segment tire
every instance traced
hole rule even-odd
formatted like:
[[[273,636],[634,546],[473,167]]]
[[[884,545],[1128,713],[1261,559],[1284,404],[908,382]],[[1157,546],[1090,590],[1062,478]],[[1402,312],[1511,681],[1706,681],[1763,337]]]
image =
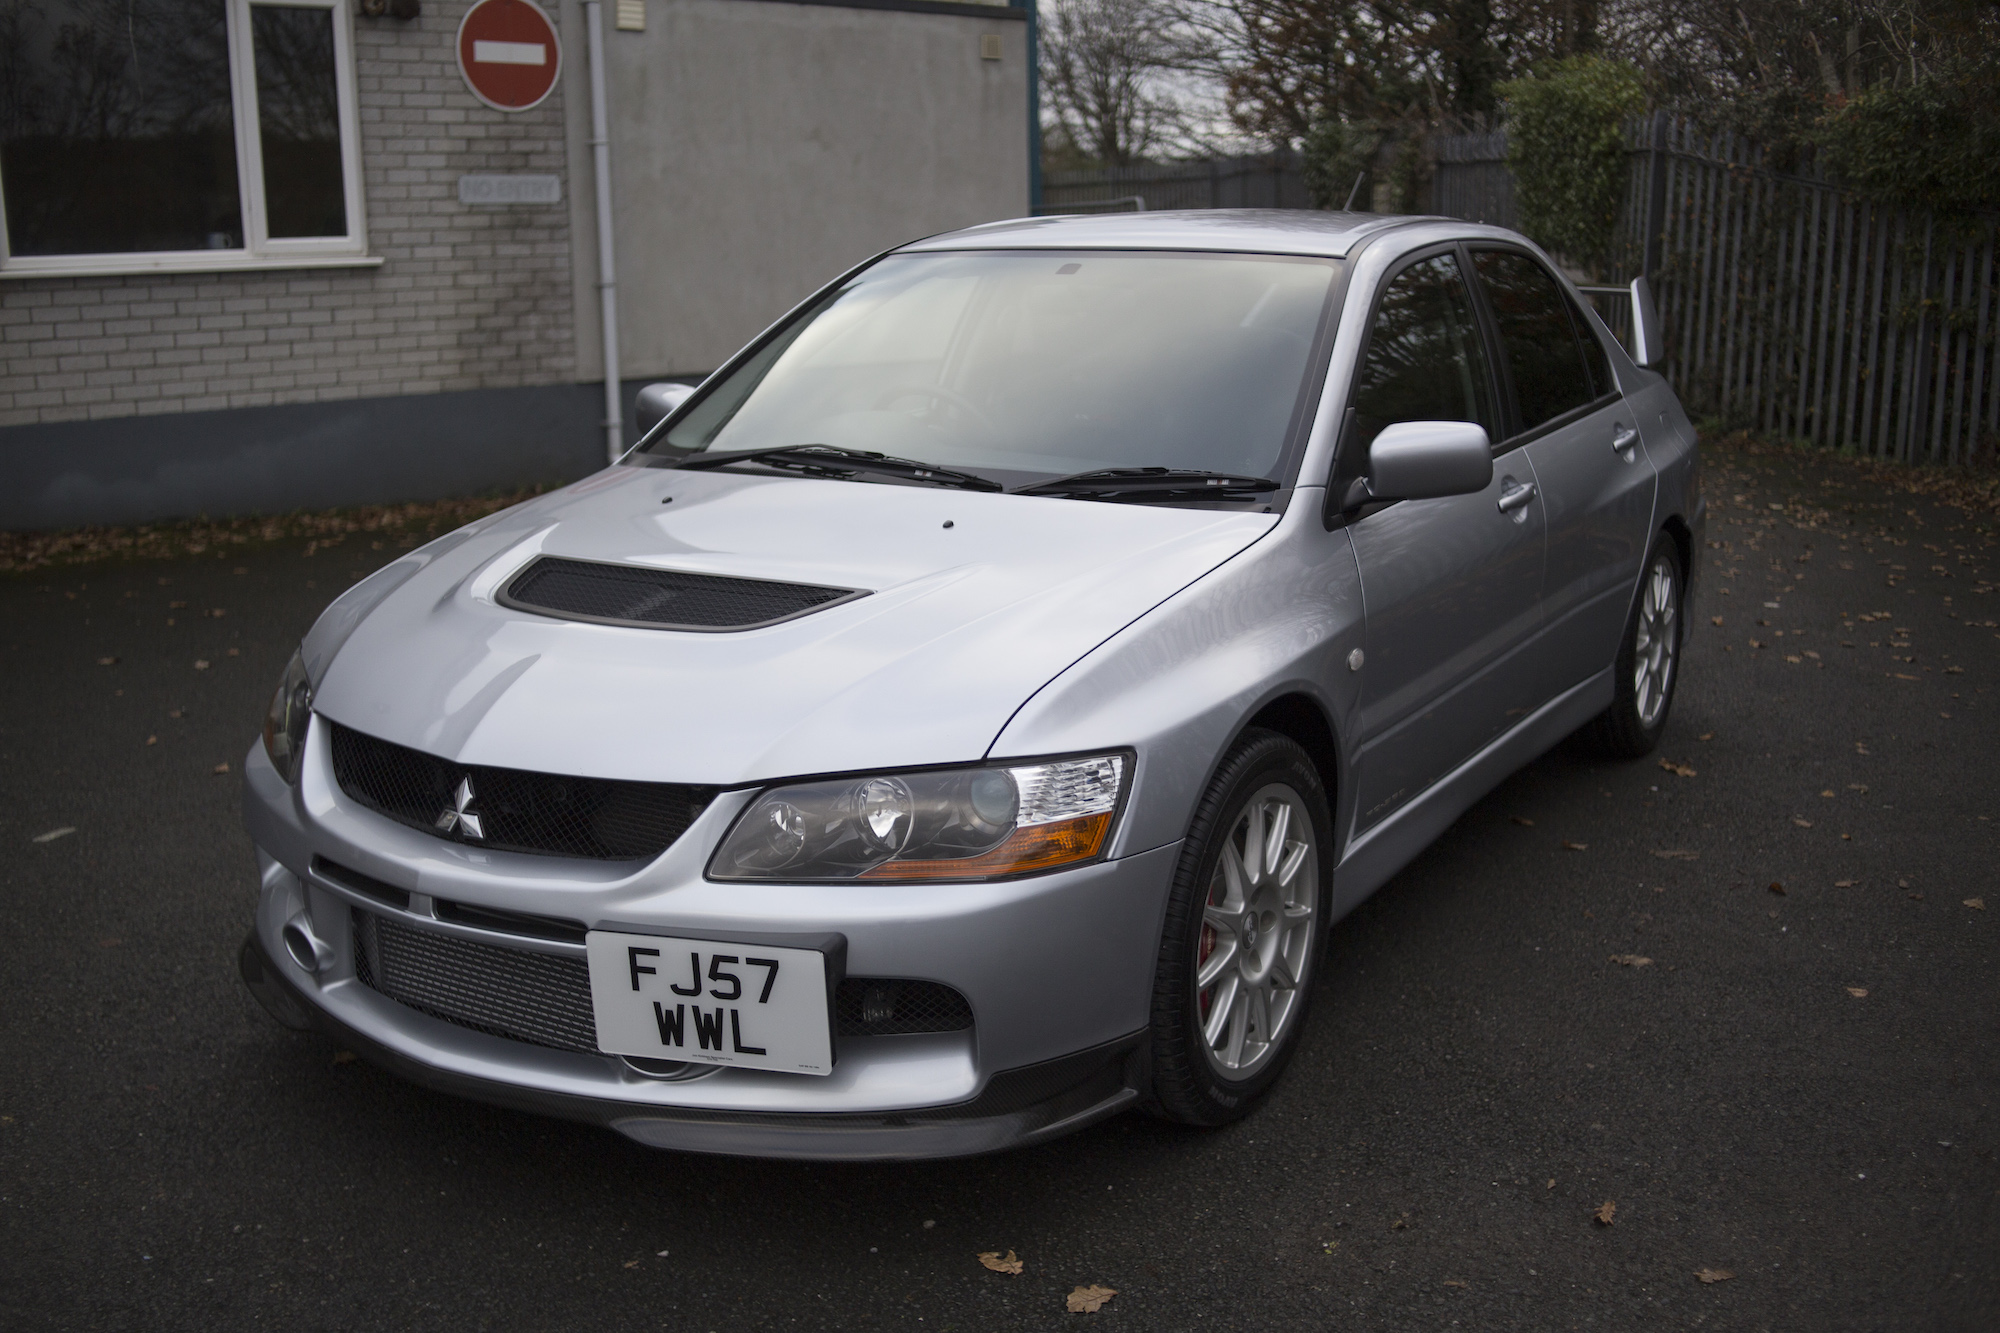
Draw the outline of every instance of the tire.
[[[1327,931],[1331,825],[1325,788],[1311,759],[1297,743],[1277,733],[1251,728],[1230,749],[1196,810],[1175,872],[1157,965],[1152,1006],[1150,1110],[1167,1120],[1194,1126],[1219,1126],[1244,1116],[1277,1081],[1297,1044]],[[1280,848],[1275,859],[1265,855],[1274,840]]]
[[[1673,701],[1683,640],[1683,567],[1673,538],[1662,535],[1650,554],[1626,624],[1614,668],[1614,700],[1608,708],[1580,731],[1579,738],[1589,750],[1607,757],[1623,759],[1641,758],[1655,750],[1666,728]]]

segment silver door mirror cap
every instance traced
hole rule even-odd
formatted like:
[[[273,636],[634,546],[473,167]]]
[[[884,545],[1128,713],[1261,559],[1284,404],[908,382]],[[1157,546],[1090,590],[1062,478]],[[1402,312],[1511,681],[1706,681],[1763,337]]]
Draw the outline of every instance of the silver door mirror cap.
[[[1630,286],[1632,313],[1632,358],[1637,365],[1644,368],[1655,368],[1665,359],[1661,325],[1658,310],[1647,279],[1642,276],[1632,280]]]
[[[1398,422],[1381,430],[1370,446],[1366,480],[1368,497],[1376,500],[1437,498],[1481,492],[1490,484],[1493,472],[1490,441],[1486,429],[1475,423],[1459,421]]]
[[[695,392],[695,386],[671,382],[659,382],[644,386],[638,394],[635,413],[635,424],[638,434],[642,436],[686,401]]]

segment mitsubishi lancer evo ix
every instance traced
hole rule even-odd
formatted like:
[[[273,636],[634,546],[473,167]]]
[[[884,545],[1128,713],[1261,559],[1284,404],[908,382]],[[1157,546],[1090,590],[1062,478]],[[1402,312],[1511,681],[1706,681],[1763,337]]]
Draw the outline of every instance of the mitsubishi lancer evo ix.
[[[1516,233],[1457,221],[1337,213],[1214,212],[1010,220],[922,240],[876,258],[811,297],[695,389],[656,385],[643,397],[662,418],[618,464],[398,558],[331,604],[290,662],[247,766],[245,805],[263,884],[241,971],[270,1011],[427,1086],[491,1103],[601,1124],[658,1148],[796,1158],[946,1157],[1044,1141],[1134,1106],[1191,1126],[1241,1117],[1273,1086],[1299,1042],[1330,928],[1499,781],[1574,731],[1615,757],[1649,752],[1668,722],[1703,518],[1693,428],[1658,373],[1658,319],[1642,279],[1632,286],[1630,355],[1554,264]]]

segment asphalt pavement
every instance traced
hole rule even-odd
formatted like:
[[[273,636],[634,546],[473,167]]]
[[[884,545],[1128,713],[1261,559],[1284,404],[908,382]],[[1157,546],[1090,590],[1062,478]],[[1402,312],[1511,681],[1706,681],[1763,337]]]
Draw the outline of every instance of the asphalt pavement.
[[[2000,1329],[2000,950],[2000,633],[1995,521],[1894,490],[1837,459],[1710,452],[1710,541],[1676,708],[1658,757],[1609,765],[1560,749],[1508,780],[1334,932],[1309,1028],[1287,1080],[1256,1116],[1220,1132],[1192,1133],[1129,1115],[1048,1146],[989,1158],[915,1165],[822,1165],[672,1156],[591,1128],[480,1107],[419,1089],[266,1018],[235,976],[256,882],[238,811],[238,771],[286,657],[326,599],[397,552],[363,536],[0,576],[0,1327],[12,1329],[1243,1329]],[[1096,1313],[1066,1313],[1065,1296],[1089,1284],[1117,1291]],[[990,1272],[975,1256],[1012,1250],[1023,1272]]]

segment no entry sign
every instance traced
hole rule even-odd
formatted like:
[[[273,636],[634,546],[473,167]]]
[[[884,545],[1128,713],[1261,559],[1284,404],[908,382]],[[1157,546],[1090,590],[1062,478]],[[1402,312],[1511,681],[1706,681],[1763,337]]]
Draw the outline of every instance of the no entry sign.
[[[560,70],[560,51],[556,28],[547,15],[529,0],[480,0],[462,19],[457,40],[458,64],[468,86],[481,101],[499,110],[518,113],[536,106],[553,90]]]

